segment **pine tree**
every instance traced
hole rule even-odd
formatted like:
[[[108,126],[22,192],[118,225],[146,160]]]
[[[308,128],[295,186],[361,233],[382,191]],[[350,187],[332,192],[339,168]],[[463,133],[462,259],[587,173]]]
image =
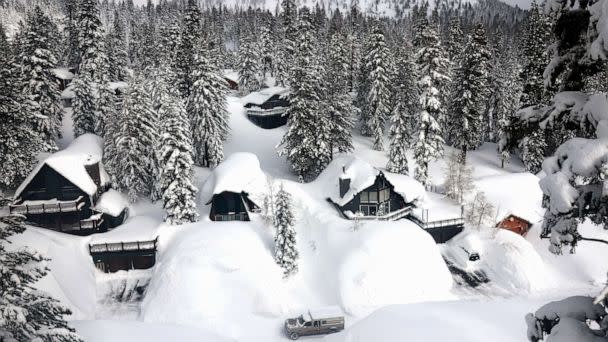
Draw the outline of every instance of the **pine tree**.
[[[23,42],[20,53],[21,65],[21,80],[23,85],[24,105],[23,109],[35,119],[34,130],[41,139],[42,151],[52,152],[57,150],[56,141],[61,135],[62,110],[60,106],[59,89],[51,70],[56,67],[57,60],[52,51],[52,45],[57,42],[52,42],[49,28],[54,25],[51,20],[42,11],[37,5],[31,14],[27,17]]]
[[[105,53],[103,34],[103,27],[99,15],[98,0],[80,0],[78,6],[77,26],[78,30],[78,50],[80,58],[79,70],[79,74],[88,76],[92,82],[98,83],[100,78],[100,74],[107,72],[107,57]]]
[[[467,151],[478,148],[483,142],[484,117],[486,113],[486,100],[489,94],[488,82],[490,54],[487,48],[487,43],[483,26],[478,24],[469,38],[454,76],[454,88],[452,98],[451,115],[448,119],[450,129],[453,133],[453,144],[461,150],[461,160],[465,162]]]
[[[72,118],[73,121],[74,137],[77,137],[83,134],[95,132],[96,117],[95,116],[96,108],[95,104],[96,100],[94,97],[92,81],[87,73],[78,77],[74,82],[73,88],[74,94]]]
[[[47,294],[34,288],[34,284],[47,275],[48,269],[39,264],[48,260],[26,249],[13,250],[8,248],[10,238],[25,231],[25,227],[21,217],[11,216],[1,216],[0,221],[0,272],[0,331],[4,330],[12,335],[17,341],[71,342],[80,342],[80,338],[64,319],[65,315],[72,314],[69,310],[61,305],[59,301],[51,297]]]
[[[284,279],[290,277],[298,272],[298,265],[299,253],[297,249],[296,234],[294,227],[295,221],[292,205],[291,195],[284,189],[282,184],[276,196],[274,225],[276,230],[275,235],[275,261],[283,270]]]
[[[261,66],[260,63],[261,60],[257,46],[253,39],[249,38],[245,38],[241,44],[239,51],[239,64],[238,68],[239,72],[239,89],[243,95],[259,90],[262,85],[260,79]]]
[[[291,83],[293,75],[293,69],[296,67],[295,62],[295,57],[297,46],[300,43],[296,40],[299,38],[297,8],[295,0],[282,0],[281,5],[282,12],[281,13],[281,22],[283,30],[283,34],[281,48],[282,57],[281,62],[287,76],[287,84]]]
[[[315,41],[313,34],[309,11],[305,8],[302,12],[299,28],[300,33],[294,70],[293,74],[292,95],[290,100],[288,128],[279,145],[279,155],[286,156],[294,172],[303,180],[313,179],[324,169],[329,162],[331,157],[329,131],[330,126],[327,121],[327,114],[322,107],[322,95],[324,91],[321,76],[324,71],[317,59],[316,49],[313,45]]]
[[[104,76],[101,83],[98,88],[98,96],[96,104],[95,127],[95,133],[100,136],[105,138],[108,124],[109,121],[116,117],[116,109],[117,98],[114,91],[111,88],[107,79],[107,76]]]
[[[200,43],[201,39],[201,14],[196,0],[188,0],[188,3],[185,16],[182,22],[182,31],[173,67],[176,75],[176,80],[177,86],[184,99],[190,97],[194,81],[193,78],[193,67],[195,64],[195,56],[197,51],[197,47]]]
[[[410,52],[411,45],[405,44],[397,49],[397,71],[395,79],[397,80],[398,84],[395,96],[395,103],[393,107],[393,112],[391,116],[391,124],[389,132],[390,145],[389,152],[389,160],[386,168],[391,172],[405,174],[409,174],[408,161],[406,155],[407,150],[412,146],[412,137],[414,129],[414,122],[413,117],[417,109],[417,104],[416,67],[412,60],[412,56]]]
[[[225,82],[216,69],[209,61],[204,52],[200,51],[195,57],[195,68],[192,75],[193,85],[187,108],[193,133],[194,159],[198,165],[210,167],[217,166],[223,159],[223,143],[226,139],[229,131],[228,118],[226,107],[226,100],[227,88]]]
[[[128,76],[128,57],[125,39],[124,24],[118,11],[119,10],[115,10],[114,15],[113,29],[108,36],[107,54],[109,58],[110,64],[109,72],[110,80],[121,81],[125,81]]]
[[[538,128],[526,137],[520,142],[521,158],[524,164],[526,170],[535,174],[541,171],[546,145],[544,132],[542,129]]]
[[[192,182],[193,172],[193,161],[192,157],[193,151],[190,125],[185,108],[179,95],[170,90],[162,79],[157,85],[156,95],[160,104],[157,115],[161,118],[160,129],[160,138],[156,146],[157,160],[159,165],[157,185],[163,201],[163,207],[166,211],[165,222],[176,225],[198,221],[198,216],[195,199],[197,190]]]
[[[153,110],[149,90],[141,76],[137,76],[130,83],[128,92],[123,102],[120,125],[115,133],[116,153],[116,159],[121,164],[115,170],[118,189],[127,194],[132,203],[151,194],[153,187],[154,174],[156,165],[155,160],[154,148],[158,135],[158,124],[156,114]]]
[[[376,25],[369,39],[370,41],[369,49],[365,57],[364,62],[366,66],[369,88],[366,97],[366,104],[364,107],[367,112],[365,116],[366,122],[363,123],[373,136],[375,142],[373,146],[375,150],[384,150],[384,145],[383,140],[385,124],[391,113],[391,91],[389,88],[391,80],[390,72],[395,68],[391,63],[392,57],[385,41],[384,34],[380,28]]]
[[[39,146],[39,137],[32,128],[33,119],[29,113],[21,109],[21,95],[17,86],[18,80],[17,67],[14,62],[14,56],[5,34],[4,27],[0,23],[0,189],[14,187],[25,178],[36,163],[36,157]]]
[[[426,185],[430,184],[428,173],[428,162],[443,156],[443,136],[440,124],[442,116],[443,108],[440,99],[440,91],[449,80],[447,74],[448,61],[440,44],[436,30],[428,25],[420,35],[421,47],[417,53],[417,62],[419,73],[419,79],[418,83],[420,98],[420,111],[418,117],[417,138],[414,149],[414,154],[418,167],[415,178]]]
[[[259,55],[261,63],[262,74],[264,79],[268,73],[273,73],[274,66],[273,59],[275,46],[274,45],[271,28],[269,21],[267,18],[262,25],[260,32]]]

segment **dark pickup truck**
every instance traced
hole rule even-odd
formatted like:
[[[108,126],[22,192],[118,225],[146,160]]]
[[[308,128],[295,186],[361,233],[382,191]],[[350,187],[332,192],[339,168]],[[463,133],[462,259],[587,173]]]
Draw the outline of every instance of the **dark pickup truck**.
[[[285,322],[285,327],[286,335],[293,340],[297,340],[300,336],[317,335],[333,333],[340,331],[344,329],[344,316],[339,308],[330,307],[314,310],[310,310],[306,313],[296,318],[287,319]]]

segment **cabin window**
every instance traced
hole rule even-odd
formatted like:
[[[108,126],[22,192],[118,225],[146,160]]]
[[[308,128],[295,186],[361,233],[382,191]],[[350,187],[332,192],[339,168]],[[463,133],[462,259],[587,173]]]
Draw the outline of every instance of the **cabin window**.
[[[369,192],[369,202],[373,203],[377,203],[378,201],[378,193],[374,191],[373,192]]]
[[[384,189],[379,191],[379,202],[385,202],[390,200],[390,190],[388,189]]]
[[[377,206],[375,205],[361,205],[360,207],[360,211],[362,212],[364,216],[375,216],[377,212]]]
[[[368,203],[369,201],[369,196],[367,191],[362,191],[360,197],[360,201],[363,203]]]

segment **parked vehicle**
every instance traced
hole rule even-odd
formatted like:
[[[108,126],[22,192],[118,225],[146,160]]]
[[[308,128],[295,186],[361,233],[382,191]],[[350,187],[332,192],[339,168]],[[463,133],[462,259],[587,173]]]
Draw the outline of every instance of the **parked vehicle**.
[[[336,307],[327,307],[313,310],[308,310],[308,312],[296,318],[287,319],[285,322],[285,330],[288,337],[293,340],[297,340],[300,336],[317,335],[333,333],[343,330],[345,320],[342,311]]]

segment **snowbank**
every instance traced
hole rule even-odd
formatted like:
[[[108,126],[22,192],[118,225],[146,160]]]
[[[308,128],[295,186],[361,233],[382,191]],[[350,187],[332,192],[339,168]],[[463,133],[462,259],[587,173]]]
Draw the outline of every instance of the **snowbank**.
[[[343,259],[338,272],[341,302],[346,311],[352,314],[364,313],[371,308],[392,304],[451,299],[452,277],[432,237],[413,223],[403,220],[398,222],[376,223],[364,227],[360,232],[353,248],[349,249]]]
[[[164,249],[160,257],[142,306],[142,317],[145,322],[170,323],[193,325],[234,338],[257,331],[259,323],[265,320],[264,316],[275,316],[285,312],[285,306],[292,302],[284,295],[282,272],[275,263],[268,245],[257,232],[260,228],[250,223],[238,222],[224,223],[216,222],[207,224],[199,223],[180,227],[180,233]]]
[[[428,193],[425,200],[421,206],[413,209],[411,214],[423,222],[432,222],[445,220],[460,219],[462,216],[462,212],[461,205],[446,196],[433,193]]]
[[[109,181],[109,177],[103,168],[101,162],[103,147],[103,142],[101,138],[93,134],[84,134],[75,139],[67,148],[58,152],[52,154],[38,164],[19,187],[16,191],[14,196],[16,199],[33,179],[43,166],[47,165],[56,171],[86,193],[92,196],[96,192],[98,188],[94,181],[84,167],[92,164],[99,163],[101,185],[106,185]]]
[[[212,199],[213,195],[221,193],[226,191],[238,193],[245,192],[249,194],[251,199],[258,204],[261,204],[262,196],[266,192],[267,184],[267,177],[261,169],[258,158],[252,153],[241,152],[232,154],[228,158],[215,168],[204,184],[201,193],[201,200],[203,204],[207,204]]]
[[[125,208],[127,208],[129,203],[127,198],[122,194],[114,189],[110,189],[101,195],[96,204],[94,209],[99,212],[106,213],[112,216],[116,217],[120,215]]]
[[[495,223],[499,222],[511,214],[524,219],[533,224],[537,223],[542,220],[544,212],[542,205],[542,191],[539,185],[539,178],[533,174],[527,173],[517,173],[484,177],[474,182],[477,191],[483,192],[488,200],[494,207],[496,214]]]

